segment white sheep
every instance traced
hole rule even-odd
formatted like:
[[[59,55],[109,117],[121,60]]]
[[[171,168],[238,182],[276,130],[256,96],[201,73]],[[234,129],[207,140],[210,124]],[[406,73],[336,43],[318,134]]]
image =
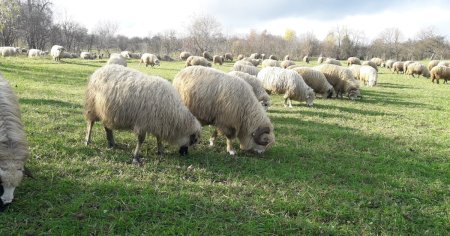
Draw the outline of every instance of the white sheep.
[[[10,57],[15,56],[21,52],[20,48],[12,47],[3,47],[1,53],[2,56],[5,57]]]
[[[50,53],[53,59],[53,60],[58,61],[59,61],[63,58],[64,54],[65,48],[59,45],[55,45],[53,46],[52,47]]]
[[[438,60],[431,60],[428,64],[428,65],[427,67],[430,72],[431,72],[431,69],[439,64],[441,62]]]
[[[113,64],[120,65],[126,67],[127,67],[127,62],[124,57],[121,56],[121,54],[116,53],[112,53],[114,54],[111,54],[109,59],[108,60],[106,64]]]
[[[365,65],[373,67],[378,73],[378,67],[376,63],[372,61],[365,61],[360,65]]]
[[[361,98],[359,87],[359,81],[355,80],[352,72],[348,69],[341,66],[334,65],[330,64],[324,64],[312,68],[321,72],[325,75],[327,80],[333,87],[336,93],[336,97],[343,97],[343,93],[347,93],[347,96],[352,100],[356,99]]]
[[[216,55],[214,55],[213,58],[213,63],[216,64],[222,65],[223,64],[223,60],[224,60],[222,56]]]
[[[265,59],[262,63],[262,68],[271,67],[281,67],[280,64],[277,60],[271,59]]]
[[[384,60],[380,58],[375,58],[377,57],[370,59],[370,61],[375,63],[377,66],[377,67],[382,65],[384,62]]]
[[[414,61],[405,61],[403,64],[403,72],[406,74],[408,67],[410,64],[414,63]]]
[[[259,73],[260,69],[254,66],[250,62],[244,61],[237,61],[233,66],[232,70],[234,71],[238,71],[242,72],[255,76]]]
[[[319,64],[323,63],[324,59],[324,57],[320,56],[318,58],[318,62],[317,60],[318,64]]]
[[[347,66],[356,65],[361,65],[361,62],[359,58],[355,57],[349,57],[347,60]]]
[[[31,58],[36,57],[40,57],[45,55],[45,52],[38,49],[30,49],[28,52],[28,57]]]
[[[327,58],[324,62],[326,64],[331,64],[335,65],[342,66],[341,62],[335,59],[331,58]]]
[[[160,62],[156,55],[148,53],[144,53],[141,57],[140,63],[138,64],[144,63],[146,67],[149,65],[152,67],[156,66],[154,65],[160,66]]]
[[[266,111],[269,109],[270,105],[270,97],[264,88],[262,84],[257,78],[257,77],[244,72],[236,71],[232,71],[228,73],[228,74],[239,78],[244,80],[246,82],[251,86],[256,97]]]
[[[261,81],[266,91],[277,94],[284,94],[284,105],[292,108],[292,100],[301,101],[306,101],[307,106],[313,106],[315,95],[314,90],[308,86],[300,75],[296,72],[292,70],[275,67],[266,67],[261,70],[258,74],[257,78]]]
[[[212,61],[213,59],[211,55],[208,51],[204,51],[202,54],[203,57],[209,61]]]
[[[287,67],[291,66],[296,65],[295,62],[294,62],[290,60],[285,60],[281,62],[280,65],[281,67],[286,69]]]
[[[252,53],[249,58],[254,59],[261,59],[261,55],[258,53]]]
[[[182,60],[185,60],[192,55],[188,52],[184,51],[182,52],[181,52],[179,57],[181,61]]]
[[[24,164],[28,157],[28,145],[22,123],[18,100],[8,82],[0,74],[0,181],[3,194],[0,197],[0,211],[4,210],[7,204],[11,203],[14,198],[14,192],[16,187],[21,183],[25,170]]]
[[[433,67],[430,72],[431,76],[431,80],[434,84],[435,79],[438,85],[439,83],[439,79],[444,79],[444,83],[448,83],[448,80],[450,80],[450,68],[445,66],[441,66],[440,65]]]
[[[312,68],[306,67],[292,67],[289,69],[291,69],[297,72],[303,79],[307,85],[313,89],[316,94],[320,94],[325,98],[331,98],[334,93],[334,89],[332,85],[328,82],[324,74],[319,71],[313,70]]]
[[[363,83],[369,87],[372,87],[376,85],[377,84],[378,76],[377,72],[373,67],[369,66],[361,66],[359,76],[359,80],[362,81],[363,81]]]
[[[204,125],[213,125],[227,138],[227,152],[232,155],[237,155],[233,147],[232,140],[237,137],[239,140],[241,149],[258,153],[262,153],[275,142],[273,130],[273,126],[270,120],[254,94],[250,85],[243,80],[235,79],[231,76],[219,70],[198,66],[194,66],[185,68],[178,73],[173,81],[173,85],[180,94],[185,104],[198,120]],[[215,136],[213,133],[212,142],[214,142]]]
[[[387,69],[391,69],[393,65],[396,61],[394,60],[388,59],[390,60],[387,60],[384,64],[385,68]]]
[[[149,76],[133,69],[117,65],[107,65],[94,72],[88,83],[85,100],[85,117],[87,124],[86,144],[91,143],[91,131],[95,121],[101,121],[105,129],[109,148],[115,147],[113,131],[117,129],[126,130],[132,130],[137,135],[138,141],[133,156],[133,163],[141,163],[141,157],[140,150],[147,133],[156,135],[158,154],[164,154],[162,140],[180,147],[180,155],[187,155],[188,147],[197,143],[200,136],[201,126],[194,116],[183,104],[179,95],[167,80],[157,76]]]
[[[206,58],[198,56],[191,56],[187,58],[185,67],[191,66],[200,65],[198,66],[210,67],[212,66],[210,62],[208,62]]]
[[[131,53],[128,51],[123,51],[119,53],[123,56],[122,57],[129,59],[131,58]]]
[[[80,54],[80,58],[83,59],[88,60],[92,60],[96,58],[96,55],[91,53],[92,52],[81,52]],[[68,57],[71,58],[72,58],[72,54],[70,53],[68,53]]]
[[[257,65],[261,64],[262,60],[260,59],[247,58],[244,58],[240,60],[243,61],[247,61],[253,64],[253,66],[259,66]]]
[[[405,74],[409,76],[410,74],[413,78],[415,76],[413,75],[418,75],[419,78],[421,75],[427,78],[430,78],[430,73],[425,65],[422,64],[418,62],[415,62],[408,65]]]
[[[403,67],[404,63],[405,62],[398,61],[396,62],[394,62],[391,69],[394,72],[392,73],[397,73],[397,75],[400,71],[400,73],[404,73]]]
[[[450,62],[444,61],[442,61],[438,63],[439,66],[443,66],[450,67]]]

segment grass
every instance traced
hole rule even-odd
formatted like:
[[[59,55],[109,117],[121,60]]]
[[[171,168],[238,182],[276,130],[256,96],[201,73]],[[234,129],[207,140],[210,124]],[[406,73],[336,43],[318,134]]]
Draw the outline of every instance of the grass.
[[[27,165],[34,173],[35,179],[26,178],[16,191],[14,203],[0,215],[0,235],[146,235],[150,234],[203,235],[288,235],[450,235],[450,85],[434,84],[424,78],[409,79],[402,75],[394,75],[384,69],[380,70],[379,86],[372,88],[362,87],[363,100],[358,101],[317,99],[312,109],[296,101],[293,109],[283,108],[281,96],[274,96],[269,115],[275,126],[276,145],[262,156],[249,156],[239,151],[237,160],[230,158],[225,151],[225,140],[220,138],[216,147],[208,147],[209,127],[204,127],[202,140],[187,158],[178,156],[176,147],[168,147],[168,155],[163,158],[156,156],[156,140],[152,137],[147,138],[144,153],[146,164],[142,167],[132,166],[130,162],[136,138],[130,131],[117,132],[116,139],[124,147],[116,150],[107,150],[105,134],[100,124],[94,126],[92,146],[84,146],[85,124],[82,114],[84,91],[89,75],[104,64],[105,60],[89,61],[70,59],[58,64],[48,59],[20,58],[0,58],[0,72],[9,80],[20,100],[23,120],[30,145],[30,157]],[[128,65],[148,74],[160,75],[170,81],[183,66],[182,62],[163,62],[160,68],[147,68],[138,66],[138,61],[132,60]],[[227,63],[219,69],[230,71],[232,64]]]

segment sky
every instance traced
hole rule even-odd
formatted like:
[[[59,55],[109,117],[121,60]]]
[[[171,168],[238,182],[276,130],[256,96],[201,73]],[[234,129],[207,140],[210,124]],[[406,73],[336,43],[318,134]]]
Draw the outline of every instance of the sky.
[[[350,30],[359,32],[363,31],[367,40],[374,40],[384,29],[395,27],[399,28],[403,34],[403,40],[414,38],[419,30],[433,26],[437,33],[450,38],[450,4],[449,0],[346,0],[335,1],[317,0],[269,0],[184,0],[180,1],[168,0],[53,0],[56,21],[68,18],[80,23],[92,31],[99,22],[111,21],[119,24],[118,33],[130,37],[137,36],[142,37],[152,35],[169,30],[175,30],[182,35],[186,33],[186,29],[193,17],[200,15],[210,15],[215,17],[222,26],[223,34],[230,35],[246,36],[252,29],[259,31],[266,30],[272,34],[283,35],[286,29],[293,29],[298,35],[308,32],[313,32],[320,41],[332,30],[338,27],[345,27]]]

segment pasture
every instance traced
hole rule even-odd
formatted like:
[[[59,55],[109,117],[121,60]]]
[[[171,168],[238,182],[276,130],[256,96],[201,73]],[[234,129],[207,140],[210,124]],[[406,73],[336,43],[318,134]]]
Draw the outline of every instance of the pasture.
[[[93,128],[93,144],[84,146],[85,126],[83,111],[84,90],[90,75],[107,60],[94,60],[66,59],[59,64],[48,58],[32,59],[17,57],[13,58],[0,58],[0,71],[10,83],[20,100],[23,121],[30,146],[30,157],[27,164],[36,179],[26,178],[16,190],[14,203],[0,215],[0,235],[147,235],[151,234],[202,235],[388,235],[449,235],[450,229],[450,85],[444,84],[437,85],[424,78],[408,78],[380,68],[378,87],[362,87],[363,100],[353,101],[346,99],[316,99],[314,107],[306,107],[305,103],[293,102],[294,108],[284,108],[282,96],[274,95],[269,115],[275,127],[276,144],[262,156],[250,155],[239,151],[235,160],[226,153],[224,137],[220,137],[214,147],[208,147],[211,128],[204,126],[202,139],[187,157],[180,157],[175,147],[167,146],[167,154],[163,157],[156,156],[156,138],[147,136],[143,151],[145,166],[139,167],[129,164],[137,139],[130,131],[116,132],[116,140],[120,147],[114,150],[108,150],[103,128],[99,122]],[[139,60],[129,60],[129,67],[170,80],[184,67],[184,62],[162,62],[159,68],[139,66]],[[231,70],[232,63],[212,67],[227,71]]]

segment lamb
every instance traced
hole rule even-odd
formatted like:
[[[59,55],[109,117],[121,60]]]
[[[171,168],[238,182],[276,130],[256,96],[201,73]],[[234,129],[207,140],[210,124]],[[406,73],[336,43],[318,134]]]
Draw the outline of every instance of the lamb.
[[[406,74],[408,67],[410,64],[414,63],[414,61],[405,61],[403,64],[403,70],[405,74]]]
[[[146,67],[149,65],[153,68],[155,65],[160,66],[160,62],[156,55],[148,53],[144,53],[141,57],[141,59],[139,64],[144,63]]]
[[[419,78],[420,76],[421,75],[427,78],[430,78],[430,73],[425,65],[422,64],[418,62],[414,62],[407,66],[407,70],[406,70],[405,74],[409,76],[410,74],[413,78],[415,74],[417,74]]]
[[[377,84],[378,76],[377,72],[373,67],[367,66],[361,66],[359,74],[359,80],[362,81],[363,81],[363,83],[369,87],[372,87],[376,85]]]
[[[181,96],[182,100],[196,118],[204,125],[213,125],[222,133],[226,136],[227,142],[227,152],[232,155],[236,155],[236,151],[233,149],[232,140],[237,137],[239,140],[241,149],[258,153],[262,153],[275,142],[273,126],[270,120],[254,94],[250,85],[243,80],[235,79],[221,71],[211,68],[195,66],[186,68],[180,71],[176,76],[172,83]],[[213,133],[211,140],[213,144],[217,134]]]
[[[1,53],[2,56],[5,57],[10,57],[15,56],[21,52],[20,48],[12,47],[3,47]]]
[[[315,94],[313,89],[307,85],[301,76],[296,72],[292,70],[275,67],[268,67],[263,69],[259,72],[257,77],[263,84],[264,88],[268,91],[279,94],[284,94],[284,98],[285,100],[284,105],[292,108],[292,100],[301,101],[306,101],[307,106],[312,106],[315,98]]]
[[[324,59],[322,56],[319,56],[318,59],[318,64],[319,64],[323,63]]]
[[[182,52],[181,52],[179,57],[181,61],[182,60],[185,60],[192,55],[188,52],[184,51]]]
[[[45,54],[44,52],[38,49],[30,49],[28,52],[28,57],[30,58],[44,56]]]
[[[233,55],[230,53],[225,53],[223,59],[224,57],[224,61],[230,60],[228,61],[233,61]]]
[[[234,65],[232,69],[234,71],[238,71],[246,73],[250,75],[257,76],[260,70],[260,69],[254,66],[250,62],[244,61],[237,61]],[[249,63],[251,65],[249,65],[245,63]]]
[[[222,65],[223,63],[223,57],[218,55],[214,55],[213,58],[213,63],[216,64]]]
[[[246,57],[242,54],[239,54],[237,58],[237,60],[241,60],[245,58]]]
[[[209,52],[205,51],[204,51],[202,55],[203,55],[204,58],[210,61],[214,60],[213,59]]]
[[[370,66],[376,70],[378,73],[378,67],[376,63],[372,61],[365,61],[360,65],[365,65]]]
[[[89,52],[81,52],[80,54],[80,58],[83,59],[88,60],[92,60],[96,58],[96,55]],[[69,57],[72,58],[72,54],[69,54]]]
[[[310,59],[308,55],[307,55],[303,57],[303,62],[307,63],[308,65],[310,61]]]
[[[331,98],[334,92],[334,88],[333,87],[327,80],[324,74],[318,71],[312,69],[308,67],[293,67],[292,70],[296,71],[303,79],[307,85],[313,89],[316,94],[320,94],[325,98]]]
[[[290,60],[290,56],[288,55],[287,54],[284,58],[284,61],[286,61]]]
[[[190,56],[186,61],[186,67],[191,66],[199,65],[200,66],[210,67],[212,66],[210,62],[207,61],[204,57],[196,56]]]
[[[270,59],[265,59],[262,63],[262,68],[271,67],[280,67],[280,63],[276,60]]]
[[[436,66],[432,68],[430,72],[431,76],[431,79],[434,84],[435,79],[436,81],[436,83],[439,84],[439,79],[444,79],[444,83],[448,83],[448,80],[450,80],[450,68],[445,66]]]
[[[274,55],[270,55],[269,58],[270,59],[274,60],[278,60],[278,58]]]
[[[450,66],[450,62],[442,61],[437,64],[440,66],[444,66],[449,67]]]
[[[8,82],[0,74],[0,181],[1,185],[0,208],[0,212],[5,209],[7,204],[9,204],[13,201],[15,188],[21,183],[25,170],[24,165],[28,157],[28,145],[22,123],[18,100]]]
[[[361,62],[359,58],[355,57],[349,57],[347,61],[347,65],[349,66],[354,65],[361,65]]]
[[[280,65],[281,67],[286,69],[286,68],[290,66],[295,65],[295,62],[294,62],[290,60],[285,60],[281,62]]]
[[[335,59],[331,58],[327,58],[324,62],[326,64],[332,64],[340,66],[342,66],[341,62]]]
[[[122,57],[130,59],[128,58],[131,58],[131,55],[129,51],[122,51],[120,54],[122,55]]]
[[[374,63],[378,66],[381,66],[384,62],[384,60],[380,58],[375,58],[377,57],[370,59],[370,61]]]
[[[329,64],[324,64],[314,67],[312,69],[322,72],[325,76],[327,80],[333,87],[336,93],[336,97],[343,97],[343,93],[346,92],[349,99],[353,100],[361,98],[358,81],[355,80],[352,73],[349,69],[340,66]]]
[[[256,97],[266,111],[267,111],[270,106],[270,97],[267,93],[262,84],[256,77],[247,73],[238,71],[232,71],[228,73],[228,74],[239,78],[244,80],[246,82],[251,86]]]
[[[395,61],[390,59],[391,60],[387,60],[384,64],[385,68],[390,69],[391,69]]]
[[[120,65],[126,67],[127,67],[127,63],[125,59],[121,55],[117,53],[112,53],[110,57],[106,64],[113,64]]]
[[[405,62],[398,61],[396,62],[394,62],[391,69],[394,72],[392,73],[396,72],[398,74],[399,72],[403,72],[404,73],[403,67],[404,63]]]
[[[147,133],[153,134],[157,140],[157,148],[160,155],[164,153],[162,141],[166,141],[171,144],[179,146],[179,154],[184,155],[188,154],[188,147],[194,145],[200,137],[201,125],[183,104],[179,95],[167,80],[157,76],[149,76],[136,70],[118,65],[107,65],[96,70],[89,80],[86,92],[84,113],[87,125],[86,145],[90,144],[92,128],[95,121],[101,121],[105,129],[109,148],[113,148],[115,144],[113,134],[114,129],[131,130],[137,135],[138,141],[133,156],[133,163],[138,164],[142,162],[140,150]]]
[[[60,61],[62,57],[63,59],[65,48],[59,45],[56,45],[52,46],[50,53],[54,61]]]
[[[429,71],[431,71],[431,69],[439,64],[441,62],[438,60],[431,60],[428,64],[427,68],[428,68]]]

